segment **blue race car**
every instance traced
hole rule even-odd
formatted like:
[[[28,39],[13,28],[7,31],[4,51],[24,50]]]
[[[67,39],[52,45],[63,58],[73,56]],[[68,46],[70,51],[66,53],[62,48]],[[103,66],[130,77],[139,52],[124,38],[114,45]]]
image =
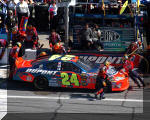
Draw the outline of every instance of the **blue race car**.
[[[85,62],[81,60],[76,56],[72,55],[54,55],[50,56],[49,58],[49,56],[42,58],[34,60],[23,60],[22,58],[18,58],[16,61],[16,68],[14,73],[13,74],[13,80],[25,81],[26,82],[31,82],[34,84],[35,88],[42,90],[48,87],[48,86],[59,87],[79,88],[82,88],[95,89],[97,75],[98,73],[98,67],[96,67],[89,62]]]

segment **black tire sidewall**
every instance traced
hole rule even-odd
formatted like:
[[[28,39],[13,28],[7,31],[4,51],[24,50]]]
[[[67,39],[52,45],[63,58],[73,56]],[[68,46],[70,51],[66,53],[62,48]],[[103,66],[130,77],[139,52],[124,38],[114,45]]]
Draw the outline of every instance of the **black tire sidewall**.
[[[48,87],[48,82],[47,78],[46,78],[42,76],[39,76],[35,78],[33,84],[34,84],[34,88],[38,90],[46,90]],[[38,86],[37,82],[39,79],[43,80],[45,82],[45,86],[43,87]]]

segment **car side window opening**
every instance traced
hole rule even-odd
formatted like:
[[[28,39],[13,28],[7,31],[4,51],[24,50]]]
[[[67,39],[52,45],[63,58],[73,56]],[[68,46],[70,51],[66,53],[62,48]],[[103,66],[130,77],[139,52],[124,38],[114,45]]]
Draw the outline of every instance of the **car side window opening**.
[[[46,64],[46,66],[48,70],[52,70],[56,71],[57,69],[58,62],[50,62]]]
[[[38,64],[33,66],[35,67],[33,68],[39,69],[43,69],[43,64]]]
[[[71,71],[79,73],[81,72],[81,69],[77,66],[72,63],[66,62],[62,62],[61,65],[61,71]]]

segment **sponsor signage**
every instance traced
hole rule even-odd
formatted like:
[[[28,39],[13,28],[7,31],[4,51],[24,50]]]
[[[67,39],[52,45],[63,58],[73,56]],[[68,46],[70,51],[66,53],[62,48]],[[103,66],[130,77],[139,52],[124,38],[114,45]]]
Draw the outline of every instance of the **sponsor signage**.
[[[116,28],[101,28],[101,32],[102,34],[100,40],[104,45],[105,50],[106,49],[108,48],[114,50],[112,49],[117,48],[119,50],[124,50],[128,47],[131,42],[135,41],[135,37],[134,30],[133,28],[118,28],[120,29]]]
[[[104,49],[107,50],[121,51],[125,51],[125,50],[129,45],[131,42],[135,41],[135,33],[134,28],[121,28],[105,27],[106,28],[102,27],[100,29],[101,31],[101,35],[100,40],[104,45]],[[73,35],[74,41],[75,44],[79,44],[77,39],[78,37],[78,35],[81,29],[82,29],[81,25],[80,27],[78,26],[74,26],[73,30],[74,29]]]
[[[73,14],[72,17],[74,16],[77,17],[92,18],[104,18],[104,15],[102,14],[89,14],[75,13],[77,14]],[[131,18],[131,15],[110,15],[106,14],[105,17],[106,18],[110,18],[110,19],[114,18],[118,19],[118,18],[122,19],[120,18],[124,19]]]
[[[102,34],[100,38],[101,41],[109,42],[114,41],[116,41],[120,39],[120,37],[119,33],[116,32],[112,30],[104,30],[103,29]]]

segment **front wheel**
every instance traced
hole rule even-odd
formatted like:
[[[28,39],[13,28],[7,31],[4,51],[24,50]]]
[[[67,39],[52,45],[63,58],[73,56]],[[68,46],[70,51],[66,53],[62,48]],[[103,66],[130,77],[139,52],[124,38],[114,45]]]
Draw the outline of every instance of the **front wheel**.
[[[48,88],[48,80],[44,77],[38,76],[40,77],[36,77],[34,81],[34,87],[39,90],[44,90]]]

